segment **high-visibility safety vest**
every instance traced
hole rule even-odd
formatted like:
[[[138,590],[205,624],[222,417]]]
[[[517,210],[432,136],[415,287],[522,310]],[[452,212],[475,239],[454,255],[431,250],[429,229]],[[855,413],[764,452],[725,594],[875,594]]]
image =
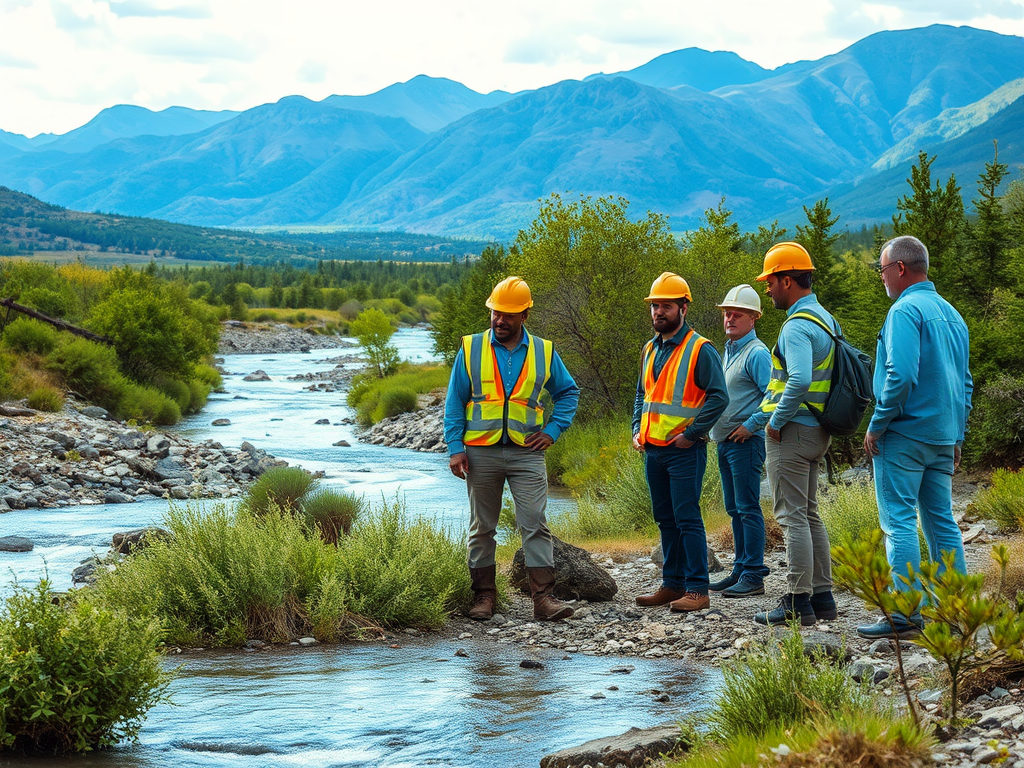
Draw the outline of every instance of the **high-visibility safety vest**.
[[[809,413],[810,408],[822,413],[830,392],[835,348],[834,343],[825,358],[812,369],[812,381],[803,401],[798,408],[798,412]],[[770,414],[775,411],[785,389],[789,377],[777,343],[772,350],[772,371],[765,396],[760,407],[762,412]],[[784,324],[801,317],[821,325],[822,320],[810,312],[797,312],[787,318]]]
[[[550,377],[553,352],[553,343],[529,334],[527,354],[518,380],[507,399],[500,370],[491,341],[492,335],[490,329],[484,333],[462,337],[463,354],[471,384],[471,396],[466,405],[466,427],[464,444],[476,446],[494,445],[502,440],[503,431],[515,443],[522,446],[529,434],[541,431],[544,425],[544,410],[540,400],[542,389]]]
[[[706,399],[706,391],[697,386],[694,375],[700,348],[709,341],[690,329],[680,344],[675,347],[656,380],[653,372],[656,353],[654,339],[650,340],[644,348],[643,363],[644,400],[639,433],[640,443],[666,447],[694,421]]]

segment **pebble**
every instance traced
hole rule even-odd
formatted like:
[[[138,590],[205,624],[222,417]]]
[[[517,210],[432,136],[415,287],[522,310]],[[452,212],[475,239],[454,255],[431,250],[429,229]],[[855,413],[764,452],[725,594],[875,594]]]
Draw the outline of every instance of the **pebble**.
[[[298,643],[303,646],[313,645],[317,643],[316,639],[312,637],[303,637],[298,639]]]

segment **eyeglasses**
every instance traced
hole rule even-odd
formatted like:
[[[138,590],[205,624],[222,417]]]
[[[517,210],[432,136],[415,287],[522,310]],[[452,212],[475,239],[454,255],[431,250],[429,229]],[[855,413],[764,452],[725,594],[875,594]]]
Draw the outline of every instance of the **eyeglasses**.
[[[905,263],[902,261],[894,261],[882,266],[879,261],[873,265],[876,272],[879,276],[883,275],[885,271],[894,266]]]

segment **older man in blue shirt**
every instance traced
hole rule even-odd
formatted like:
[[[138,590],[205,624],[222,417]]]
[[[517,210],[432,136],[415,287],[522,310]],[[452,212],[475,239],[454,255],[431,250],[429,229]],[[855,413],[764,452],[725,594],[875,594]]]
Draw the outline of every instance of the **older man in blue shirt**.
[[[927,274],[929,264],[927,247],[914,236],[900,236],[884,244],[877,267],[888,296],[894,300],[878,338],[873,387],[877,404],[864,441],[866,453],[872,458],[881,527],[885,535],[886,551],[897,589],[909,588],[898,576],[908,576],[920,569],[921,554],[917,531],[918,514],[932,561],[941,562],[944,553],[953,552],[955,569],[966,572],[962,536],[952,514],[952,475],[959,462],[974,385],[969,369],[969,341],[967,325],[957,311],[937,293]],[[893,626],[884,619],[873,625],[858,626],[858,634],[872,639],[914,634],[923,626],[920,616],[895,616]]]

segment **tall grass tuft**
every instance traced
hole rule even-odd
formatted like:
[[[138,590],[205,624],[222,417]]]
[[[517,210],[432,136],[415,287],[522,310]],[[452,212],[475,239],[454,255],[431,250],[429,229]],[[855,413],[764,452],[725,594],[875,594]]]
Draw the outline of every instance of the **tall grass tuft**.
[[[51,326],[34,319],[20,317],[5,327],[2,336],[3,342],[9,348],[16,351],[41,355],[46,355],[56,347],[59,341],[59,332]]]
[[[818,494],[819,514],[832,542],[838,543],[863,539],[873,531],[879,528],[879,519],[874,487],[871,483],[855,482],[850,484],[839,484],[822,487]]]
[[[449,368],[440,365],[402,363],[395,374],[380,378],[375,375],[361,374],[354,379],[347,397],[347,404],[355,410],[358,423],[369,426],[389,416],[416,410],[418,394],[425,394],[446,386],[449,376]]]
[[[43,385],[32,390],[27,397],[27,403],[29,407],[37,410],[49,412],[59,412],[64,404],[64,395],[58,390],[51,386]]]
[[[328,489],[321,489],[306,493],[301,500],[301,509],[307,520],[314,524],[328,543],[337,544],[342,535],[348,535],[354,522],[365,509],[364,498]]]
[[[972,505],[975,512],[983,518],[994,520],[1002,531],[1010,532],[1019,531],[1024,527],[1024,472],[998,469],[992,475],[990,487],[982,491]]]
[[[410,521],[398,501],[360,519],[336,547],[328,543],[302,519],[272,507],[257,517],[245,510],[234,512],[221,504],[208,511],[196,507],[172,508],[164,524],[173,535],[140,551],[98,581],[95,590],[106,604],[154,615],[163,621],[170,643],[239,645],[252,638],[279,642],[309,633],[325,642],[356,635],[367,626],[441,626],[450,610],[469,599],[469,583],[463,541],[424,522]]]
[[[251,512],[258,515],[266,513],[275,507],[293,512],[300,511],[300,499],[305,495],[316,490],[319,485],[318,481],[307,471],[299,467],[272,467],[262,474],[250,488],[243,499],[244,506]]]

